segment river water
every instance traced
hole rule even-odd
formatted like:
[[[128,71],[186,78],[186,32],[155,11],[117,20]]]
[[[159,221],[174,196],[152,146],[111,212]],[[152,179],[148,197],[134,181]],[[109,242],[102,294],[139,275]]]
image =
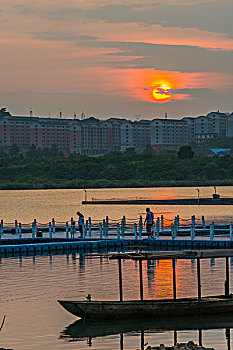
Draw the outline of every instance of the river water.
[[[154,346],[164,343],[171,346],[174,340],[174,331],[150,330],[154,326],[139,324],[130,327],[133,332],[122,335],[118,334],[103,336],[102,331],[103,325],[96,326],[94,339],[92,332],[89,337],[80,338],[80,324],[73,324],[77,319],[69,314],[57,303],[57,299],[65,299],[82,300],[90,293],[93,299],[106,300],[118,299],[118,273],[116,261],[109,261],[105,258],[94,258],[70,254],[66,255],[43,256],[14,258],[4,258],[0,260],[1,284],[1,295],[0,319],[6,314],[6,320],[0,335],[0,346],[16,350],[35,349],[87,349],[91,344],[93,350],[108,349],[142,349],[140,329],[144,330],[144,343]],[[4,222],[11,223],[16,219],[24,223],[30,223],[35,218],[40,222],[49,222],[53,216],[56,221],[67,221],[70,217],[74,217],[77,210],[81,211],[86,217],[91,216],[93,220],[101,219],[108,215],[110,219],[120,219],[124,215],[128,218],[137,218],[146,211],[144,206],[82,206],[81,202],[85,197],[84,190],[40,190],[38,191],[0,191],[0,217]],[[172,296],[172,269],[170,261],[155,262],[143,263],[144,299],[161,298],[168,298]],[[168,198],[191,197],[197,196],[197,188],[164,188],[160,189],[141,189],[87,190],[88,199],[121,198]],[[232,206],[227,206],[150,206],[156,215],[163,214],[165,218],[170,219],[179,214],[181,218],[186,219],[195,214],[198,219],[204,214],[207,222],[232,222]],[[204,260],[201,265],[202,291],[203,295],[216,294],[222,293],[224,289],[225,271],[224,259]],[[190,260],[177,261],[177,297],[197,296],[196,264]],[[129,261],[123,261],[123,290],[125,299],[139,299],[139,280],[137,263]],[[225,329],[221,328],[221,324],[217,324],[216,329],[203,330],[202,337],[203,345],[220,350],[228,349]],[[178,342],[191,340],[198,342],[199,333],[195,330],[185,329],[177,332]],[[218,193],[225,197],[233,196],[233,187],[218,187]],[[200,188],[200,195],[204,197],[212,196],[213,188]],[[230,278],[233,272],[233,265],[231,261],[230,270]]]

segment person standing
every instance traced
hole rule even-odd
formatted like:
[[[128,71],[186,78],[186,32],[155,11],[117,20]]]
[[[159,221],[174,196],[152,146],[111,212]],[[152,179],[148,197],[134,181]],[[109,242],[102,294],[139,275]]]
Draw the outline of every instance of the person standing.
[[[75,221],[73,221],[71,225],[71,229],[70,232],[71,238],[74,238],[75,232],[76,234]]]
[[[146,208],[146,216],[145,220],[144,225],[146,225],[146,230],[148,237],[148,238],[152,238],[152,227],[154,220],[154,216],[153,212],[150,211],[150,208]]]
[[[83,238],[83,232],[84,222],[84,218],[83,214],[82,214],[79,212],[77,212],[78,217],[79,215],[78,223],[80,234],[79,238]]]

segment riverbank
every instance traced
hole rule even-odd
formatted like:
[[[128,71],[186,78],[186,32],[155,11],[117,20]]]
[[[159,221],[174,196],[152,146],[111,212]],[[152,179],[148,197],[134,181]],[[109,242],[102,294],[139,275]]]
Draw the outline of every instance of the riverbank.
[[[0,190],[28,190],[51,189],[83,189],[116,188],[148,188],[179,187],[197,187],[220,186],[233,186],[233,180],[217,180],[207,181],[209,180],[201,181],[173,181],[175,180],[167,181],[152,181],[134,180],[127,180],[123,181],[118,180],[110,181],[106,179],[101,179],[99,180],[78,180],[70,181],[62,183],[49,181],[46,181],[42,183],[20,182],[8,182],[0,184]]]

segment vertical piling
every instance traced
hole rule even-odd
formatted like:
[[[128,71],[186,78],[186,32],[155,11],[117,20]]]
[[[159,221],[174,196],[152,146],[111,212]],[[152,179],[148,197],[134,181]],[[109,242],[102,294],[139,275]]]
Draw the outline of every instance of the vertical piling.
[[[122,272],[121,259],[118,259],[118,266],[119,282],[119,287],[120,301],[123,301],[123,296],[122,281]]]
[[[229,288],[230,284],[229,279],[229,257],[226,257],[226,274],[225,289],[225,296],[228,297],[229,297]]]
[[[176,271],[175,267],[176,263],[175,259],[173,257],[172,261],[173,277],[173,299],[176,300]]]
[[[23,238],[22,237],[22,226],[20,222],[18,225],[19,239]]]
[[[121,222],[121,233],[122,239],[124,237],[124,233],[125,227],[124,219],[122,219]]]
[[[134,235],[136,241],[137,239],[137,225],[138,224],[134,223]]]
[[[88,220],[88,234],[90,238],[91,236],[92,232],[91,228],[92,230],[91,225],[91,217],[89,217]]]
[[[139,260],[139,266],[140,282],[140,298],[142,302],[143,300],[143,283],[142,268],[142,260]]]
[[[202,216],[202,226],[204,231],[206,231],[206,227],[205,220],[204,216]]]
[[[54,235],[55,233],[55,220],[56,219],[52,218],[52,229]],[[73,224],[73,218],[71,218],[72,222]]]
[[[191,240],[194,240],[195,238],[195,225],[192,221],[190,229],[191,231]]]
[[[175,238],[174,229],[174,225],[175,224],[171,223],[171,236],[173,241]]]
[[[34,220],[34,237],[38,236],[37,235],[37,222],[35,218]]]
[[[82,221],[82,232],[83,234],[82,235],[84,239],[86,238],[87,228]]]
[[[108,237],[109,231],[109,219],[107,215],[106,217],[106,237]]]
[[[3,220],[1,220],[0,233],[0,240],[2,238],[4,231]]]
[[[213,221],[210,225],[210,241],[213,241],[214,239],[214,223]]]
[[[200,267],[200,258],[195,259],[197,260],[197,272],[198,288],[198,299],[201,299],[201,282]]]
[[[67,221],[66,224],[66,238],[69,238],[69,225]],[[50,224],[51,224],[51,223],[50,222]]]
[[[103,237],[103,234],[102,223],[99,224],[99,229],[100,239],[104,238]]]
[[[18,232],[18,224],[16,219],[15,221],[15,233],[17,236]]]
[[[52,239],[52,225],[50,221],[49,224],[49,238]]]
[[[233,226],[232,222],[230,222],[229,229],[230,242],[231,240],[232,242],[233,236]]]
[[[152,236],[155,240],[156,239],[157,233],[155,225],[155,222],[153,222],[152,229]]]
[[[121,224],[117,223],[117,239],[120,239],[120,225]]]
[[[161,229],[162,233],[164,229],[164,218],[162,214],[161,216]]]

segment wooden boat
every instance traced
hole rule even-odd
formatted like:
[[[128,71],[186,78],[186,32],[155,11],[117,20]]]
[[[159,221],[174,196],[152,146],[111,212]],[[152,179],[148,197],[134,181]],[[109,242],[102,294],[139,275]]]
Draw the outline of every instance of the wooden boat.
[[[174,299],[156,300],[151,300],[113,301],[66,301],[58,300],[59,303],[70,313],[78,317],[86,319],[112,319],[147,318],[147,317],[156,318],[167,316],[182,316],[206,314],[207,315],[211,314],[232,313],[233,315],[233,294],[228,297],[222,296],[204,297],[200,300],[197,298],[189,298],[177,299],[174,303]]]
[[[233,256],[233,250],[217,250],[211,251],[206,251],[163,252],[147,253],[131,253],[111,254],[110,259],[118,259],[119,275],[119,279],[120,301],[73,301],[57,300],[67,311],[76,316],[85,319],[110,319],[155,318],[179,316],[224,314],[228,313],[233,314],[233,295],[229,293],[229,256]],[[153,300],[143,300],[143,293],[142,260],[153,260],[156,259],[171,259],[173,270],[173,299]],[[201,292],[200,260],[206,258],[211,258],[226,257],[226,263],[225,295],[202,297]],[[176,298],[176,278],[175,259],[197,259],[198,298]],[[135,300],[123,301],[121,259],[131,259],[139,261],[140,287],[140,300]]]

